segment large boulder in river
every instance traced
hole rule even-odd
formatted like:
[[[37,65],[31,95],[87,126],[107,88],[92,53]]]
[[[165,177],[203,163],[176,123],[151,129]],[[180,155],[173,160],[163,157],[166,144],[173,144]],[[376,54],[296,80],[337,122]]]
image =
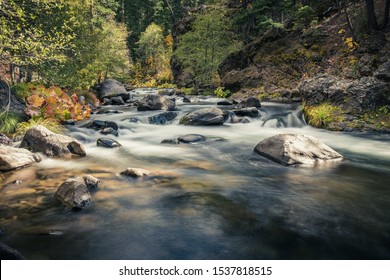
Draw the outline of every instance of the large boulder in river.
[[[148,94],[150,95],[147,95],[142,99],[140,101],[137,108],[138,111],[159,110],[163,110],[167,111],[173,110],[175,106],[175,102],[167,98],[168,97],[152,94]]]
[[[4,146],[0,145],[0,171],[6,171],[15,169],[23,167],[41,161],[41,158],[38,156],[25,149],[20,148],[16,148],[9,146]]]
[[[313,165],[320,162],[329,161],[340,160],[344,157],[314,137],[305,135],[287,134],[280,134],[265,139],[258,143],[254,150],[257,153],[274,161],[284,165],[308,164]]]
[[[180,123],[185,125],[204,126],[221,125],[227,120],[228,116],[228,114],[222,110],[218,108],[203,108],[194,111],[190,113],[183,117],[180,121]]]
[[[28,130],[24,136],[20,147],[29,149],[33,152],[40,152],[50,157],[63,157],[72,155],[76,155],[84,157],[86,154],[85,150],[82,144],[74,138],[60,134],[57,134],[52,132],[43,126],[39,125],[38,126],[34,126]]]
[[[73,208],[80,209],[91,204],[92,202],[92,198],[87,186],[86,179],[80,177],[76,177],[78,178],[73,178],[69,179],[62,183],[55,193],[54,197],[62,203],[69,208]]]
[[[116,80],[112,79],[105,79],[101,85],[100,100],[102,100],[105,98],[110,99],[114,97],[120,97],[125,101],[129,99],[130,99],[130,94],[126,89],[123,84],[122,84]]]

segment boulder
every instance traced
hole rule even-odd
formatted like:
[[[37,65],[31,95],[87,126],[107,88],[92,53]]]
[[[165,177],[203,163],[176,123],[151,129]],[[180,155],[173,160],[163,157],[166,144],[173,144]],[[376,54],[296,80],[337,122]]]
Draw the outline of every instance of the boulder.
[[[83,179],[85,183],[88,188],[98,188],[98,186],[100,182],[100,180],[95,177],[91,175],[85,175],[81,178]]]
[[[1,133],[0,134],[0,145],[8,145],[12,142],[11,141],[5,134]]]
[[[107,137],[103,137],[98,139],[97,140],[97,145],[98,147],[111,148],[117,148],[121,146],[121,144],[117,141],[113,139]]]
[[[232,116],[231,118],[231,122],[232,124],[243,123],[250,123],[250,122],[246,117],[242,117]]]
[[[23,120],[28,120],[28,116],[26,115],[25,110],[27,108],[25,102],[18,96],[11,91],[10,90],[9,86],[3,81],[2,81],[0,77],[0,112],[2,112],[9,104],[9,111],[17,114]],[[9,101],[9,92],[10,94],[10,104]]]
[[[21,253],[14,249],[10,247],[5,244],[0,242],[0,259],[3,260],[24,260],[26,259]]]
[[[338,106],[346,113],[353,114],[361,114],[368,110],[372,110],[389,103],[388,97],[389,85],[373,77],[364,77],[359,80],[354,80],[352,81],[339,79],[334,76],[325,74],[303,81],[298,88],[306,105],[318,105],[325,102]]]
[[[144,169],[138,168],[127,168],[127,169],[121,172],[120,174],[123,175],[137,178],[141,177],[145,177],[150,175],[152,173],[149,171]]]
[[[242,117],[246,116],[248,117],[257,118],[259,115],[259,110],[255,107],[248,107],[250,108],[237,109],[232,111],[234,112],[236,116],[240,116]]]
[[[107,98],[103,98],[102,102],[104,106],[105,105],[112,105],[112,101],[111,100]]]
[[[115,96],[117,97],[112,97],[110,100],[112,105],[125,105],[125,103],[122,97],[120,96]]]
[[[165,111],[169,110],[173,110],[175,106],[175,102],[171,100],[164,96],[150,94],[141,99],[140,101],[137,108],[138,111],[159,110],[165,110]]]
[[[86,154],[85,150],[82,144],[74,138],[60,134],[57,134],[52,132],[46,128],[40,125],[34,126],[28,130],[24,136],[20,146],[22,148],[26,148],[34,152],[40,152],[50,157],[63,157],[68,156],[73,154],[84,157]]]
[[[165,124],[169,122],[174,120],[179,114],[176,112],[164,112],[159,114],[148,118],[150,124]]]
[[[183,103],[191,103],[191,100],[187,97],[183,97]]]
[[[222,110],[218,108],[203,108],[194,111],[188,114],[181,119],[180,123],[185,125],[204,126],[221,125],[227,120],[228,116],[228,114]]]
[[[340,160],[344,157],[314,137],[305,135],[289,134],[280,134],[265,139],[258,143],[254,150],[257,153],[276,162],[286,166],[292,165],[305,164],[314,165],[322,162]]]
[[[86,126],[88,128],[96,130],[103,130],[106,128],[111,128],[116,131],[120,128],[118,126],[115,122],[111,121],[93,120],[93,121],[88,123]]]
[[[385,81],[386,82],[390,82],[390,61],[388,61],[383,64],[375,71],[374,76],[376,78],[379,80]]]
[[[62,203],[69,208],[75,209],[80,209],[91,204],[92,202],[92,198],[85,181],[82,177],[73,178],[69,179],[62,183],[55,193],[54,197]]]
[[[6,171],[20,168],[41,161],[41,158],[37,155],[36,155],[25,149],[20,148],[16,148],[9,146],[4,146],[0,145],[0,171]]]
[[[115,110],[98,110],[100,111],[96,112],[96,114],[120,114],[124,113],[123,111]]]
[[[104,98],[111,99],[109,98],[117,97],[121,97],[123,101],[130,99],[130,94],[126,89],[123,84],[113,79],[107,79],[101,84],[100,100],[104,100]]]
[[[260,108],[261,106],[260,100],[254,97],[249,97],[241,101],[238,105],[239,107],[243,108],[247,108],[251,107]]]

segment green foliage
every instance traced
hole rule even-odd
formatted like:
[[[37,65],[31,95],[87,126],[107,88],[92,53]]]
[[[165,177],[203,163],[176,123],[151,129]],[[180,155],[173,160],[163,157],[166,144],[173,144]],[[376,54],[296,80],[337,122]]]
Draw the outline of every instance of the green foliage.
[[[170,83],[172,80],[172,73],[170,67],[170,59],[172,55],[173,39],[171,35],[164,37],[163,30],[160,26],[152,22],[145,30],[145,31],[141,33],[139,41],[137,43],[138,47],[137,51],[140,64],[136,67],[138,72],[134,72],[134,77],[142,78],[138,80],[145,80],[143,81],[152,85],[150,86],[156,86],[161,83]],[[139,84],[139,81],[135,82]]]
[[[219,98],[226,98],[230,96],[231,94],[232,93],[228,90],[225,90],[224,87],[219,87],[214,90],[214,94]]]
[[[187,69],[192,73],[195,78],[193,82],[196,87],[213,84],[213,78],[218,75],[217,70],[218,66],[229,53],[239,49],[240,43],[236,40],[234,35],[231,31],[231,21],[224,14],[224,9],[218,8],[210,8],[199,13],[196,17],[192,25],[192,30],[180,36],[178,45],[175,54]]]
[[[15,133],[16,129],[17,126],[20,120],[20,118],[18,114],[8,111],[6,112],[4,112],[0,113],[0,132],[7,134],[11,134]]]
[[[26,100],[31,94],[31,90],[32,90],[36,87],[42,83],[38,81],[33,81],[35,82],[28,82],[16,84],[12,89],[16,94],[18,96],[22,99],[26,101]]]
[[[339,107],[331,105],[327,103],[321,103],[323,104],[312,106],[304,106],[304,113],[309,125],[310,125],[317,128],[327,128],[330,123],[335,121],[338,122],[343,121],[344,117],[340,115],[341,111]]]
[[[30,121],[19,123],[17,126],[16,131],[16,135],[18,135],[23,136],[30,128],[34,126],[41,125],[45,127],[51,131],[55,133],[63,133],[65,129],[64,128],[63,126],[59,124],[58,120],[50,118],[34,117],[29,120]]]
[[[70,96],[59,87],[52,86],[48,88],[41,85],[31,89],[31,95],[27,99],[27,106],[26,113],[32,117],[53,118],[62,121],[70,119],[77,120],[82,120],[85,118],[89,118],[91,113],[91,109],[84,101],[80,102],[78,96],[74,93]]]
[[[196,95],[197,93],[197,91],[193,88],[182,88],[181,91],[186,95]]]
[[[298,8],[298,9],[295,13],[294,20],[295,18],[295,23],[293,29],[295,30],[299,30],[305,28],[307,28],[314,24],[318,21],[318,18],[315,10],[310,6],[302,6]]]
[[[363,120],[367,123],[371,124],[375,127],[379,129],[384,129],[382,128],[390,129],[390,110],[389,106],[383,106],[375,110],[367,111],[363,116]]]

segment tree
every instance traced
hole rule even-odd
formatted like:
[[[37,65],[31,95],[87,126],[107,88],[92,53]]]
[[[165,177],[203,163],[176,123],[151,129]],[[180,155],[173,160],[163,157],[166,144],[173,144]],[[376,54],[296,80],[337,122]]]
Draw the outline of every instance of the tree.
[[[375,1],[373,0],[365,0],[366,6],[367,16],[367,20],[368,26],[370,30],[380,30],[385,29],[389,22],[389,20],[390,0],[386,0],[385,5],[383,17],[383,21],[380,25],[378,22],[377,17],[375,10]]]
[[[213,85],[213,79],[217,74],[217,70],[218,66],[227,55],[231,52],[238,49],[240,43],[234,39],[234,33],[231,32],[231,23],[228,18],[224,16],[224,10],[220,8],[211,8],[204,11],[197,15],[195,20],[192,26],[192,30],[179,37],[179,42],[175,54],[186,68],[190,70],[195,78],[194,82],[195,86]]]
[[[165,80],[169,80],[171,75],[169,62],[172,52],[172,46],[173,40],[170,34],[164,38],[164,33],[162,28],[158,25],[152,22],[141,34],[139,41],[137,43],[137,53],[143,69],[146,75],[148,75],[157,79]]]

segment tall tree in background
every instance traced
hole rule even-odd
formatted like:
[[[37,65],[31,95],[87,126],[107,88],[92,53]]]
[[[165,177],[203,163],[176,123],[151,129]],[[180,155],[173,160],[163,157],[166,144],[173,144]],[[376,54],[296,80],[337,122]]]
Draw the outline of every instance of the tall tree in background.
[[[383,19],[382,23],[380,25],[378,22],[376,13],[375,8],[375,1],[373,0],[365,0],[366,6],[367,16],[368,26],[370,30],[380,30],[385,29],[389,22],[389,20],[390,0],[385,0],[384,6]]]
[[[194,82],[195,86],[209,86],[215,84],[213,80],[217,75],[217,69],[222,60],[231,52],[238,49],[239,45],[238,41],[234,39],[234,35],[231,31],[231,23],[228,18],[224,16],[224,10],[219,8],[214,8],[205,10],[198,14],[192,26],[192,30],[186,33],[179,38],[179,43],[177,48],[175,54],[186,68],[190,70],[195,78]]]

